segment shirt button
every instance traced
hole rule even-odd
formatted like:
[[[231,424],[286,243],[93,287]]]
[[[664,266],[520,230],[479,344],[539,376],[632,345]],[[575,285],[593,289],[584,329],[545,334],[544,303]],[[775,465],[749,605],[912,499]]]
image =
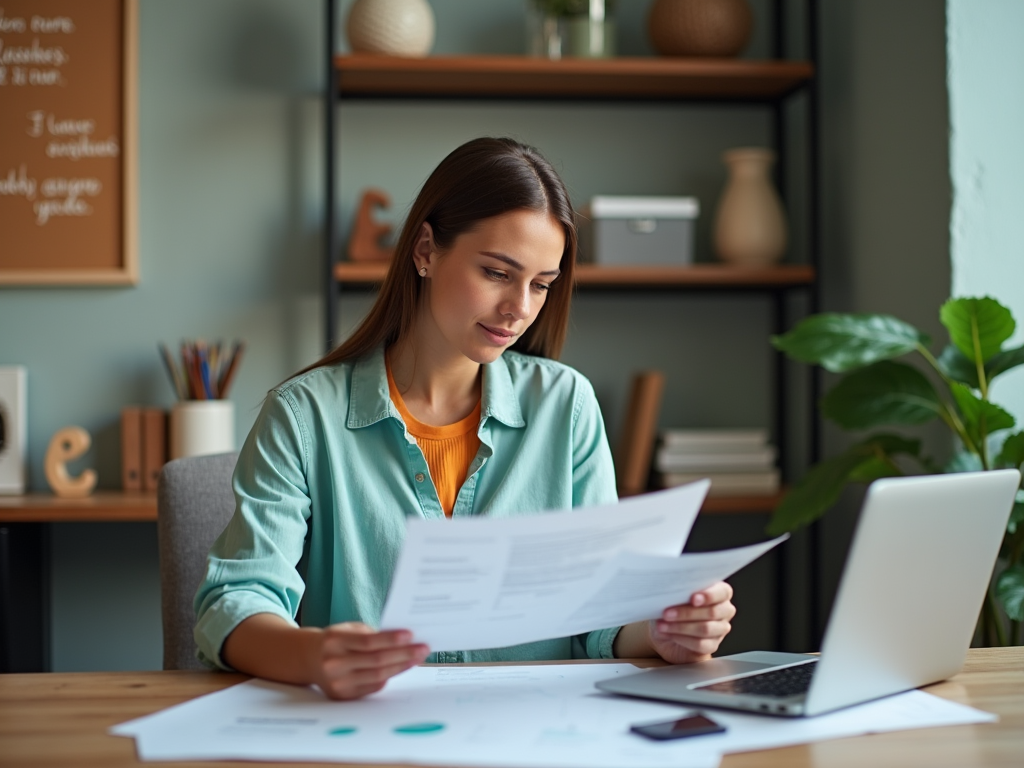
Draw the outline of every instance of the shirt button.
[[[417,473],[415,476],[415,480],[420,483],[424,481],[425,477],[426,476],[422,473]]]

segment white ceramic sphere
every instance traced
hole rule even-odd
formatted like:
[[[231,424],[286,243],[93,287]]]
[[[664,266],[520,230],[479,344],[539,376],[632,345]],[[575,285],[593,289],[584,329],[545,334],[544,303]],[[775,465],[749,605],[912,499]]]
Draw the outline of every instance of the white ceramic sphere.
[[[347,20],[347,35],[351,49],[356,53],[371,53],[415,57],[426,56],[432,48],[435,34],[435,21],[433,12],[427,0],[356,0],[350,10]]]

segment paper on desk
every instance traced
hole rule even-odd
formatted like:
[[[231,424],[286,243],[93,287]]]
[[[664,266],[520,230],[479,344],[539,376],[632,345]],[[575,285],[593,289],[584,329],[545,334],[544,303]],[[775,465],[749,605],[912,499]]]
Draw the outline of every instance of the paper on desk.
[[[727,733],[659,744],[628,733],[629,724],[676,718],[686,711],[677,706],[596,692],[594,682],[637,670],[627,663],[483,667],[418,667],[391,680],[383,692],[352,702],[327,701],[317,689],[251,681],[112,728],[114,734],[134,737],[142,760],[226,760],[375,762],[512,768],[669,768],[714,768],[720,755],[888,731],[995,721],[993,715],[919,691],[911,691],[813,718],[785,718],[713,711],[712,717],[728,727]]]
[[[135,737],[138,755],[143,760],[218,760],[321,761],[520,768],[716,768],[721,760],[718,751],[696,743],[659,744],[628,734],[630,723],[675,718],[688,711],[677,705],[612,697],[596,692],[594,681],[637,671],[628,663],[491,667],[419,667],[392,679],[383,692],[352,702],[327,701],[318,690],[254,680],[111,729],[112,734]]]
[[[667,606],[688,602],[692,593],[724,579],[785,538],[728,552],[679,555],[708,488],[707,480],[590,509],[518,518],[474,518],[443,525],[411,517],[381,620],[382,628],[406,628],[435,651],[488,649],[550,639],[656,617]]]
[[[998,720],[998,716],[917,690],[913,690],[827,714],[803,718],[781,718],[715,710],[710,715],[727,728],[727,734],[711,736],[706,746],[720,749],[724,754],[774,748],[867,734],[923,728],[993,722]]]

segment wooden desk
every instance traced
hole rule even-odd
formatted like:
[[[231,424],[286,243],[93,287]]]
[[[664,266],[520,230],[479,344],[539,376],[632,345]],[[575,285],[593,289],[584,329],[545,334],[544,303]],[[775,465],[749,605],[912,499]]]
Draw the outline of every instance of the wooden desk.
[[[106,735],[109,727],[245,680],[245,676],[202,672],[140,672],[132,673],[27,674],[0,676],[0,766],[100,766],[112,768],[137,765],[133,739]],[[1000,715],[999,723],[916,730],[822,742],[803,746],[725,756],[722,768],[798,768],[802,766],[897,766],[908,768],[1020,767],[1024,753],[1024,648],[971,650],[965,669],[951,680],[926,689],[932,693]],[[159,766],[205,766],[223,768],[224,762],[160,763]]]

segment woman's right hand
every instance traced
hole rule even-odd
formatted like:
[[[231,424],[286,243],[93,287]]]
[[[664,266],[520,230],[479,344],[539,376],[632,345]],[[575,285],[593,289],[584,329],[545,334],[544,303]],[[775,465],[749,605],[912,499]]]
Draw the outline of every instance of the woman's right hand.
[[[345,700],[358,698],[381,690],[389,678],[425,661],[430,651],[426,645],[413,643],[411,633],[406,630],[376,631],[363,623],[349,622],[332,625],[322,630],[319,642],[312,648],[311,669],[315,682],[329,698]]]
[[[426,645],[412,642],[412,634],[407,630],[376,631],[364,624],[355,622],[335,624],[325,628],[299,627],[274,614],[256,614],[245,619],[228,635],[221,650],[222,659],[234,669],[260,678],[300,685],[316,684],[331,699],[355,699],[381,690],[389,678],[425,661],[430,651]]]

